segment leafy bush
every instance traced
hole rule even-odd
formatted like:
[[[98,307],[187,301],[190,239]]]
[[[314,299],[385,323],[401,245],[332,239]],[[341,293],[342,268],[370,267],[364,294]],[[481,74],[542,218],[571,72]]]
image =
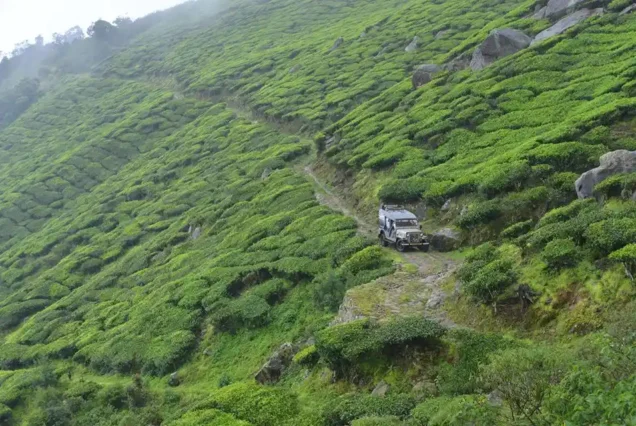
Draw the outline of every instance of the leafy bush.
[[[12,418],[12,410],[4,404],[0,404],[0,422],[2,422],[5,424],[10,424],[10,422]]]
[[[331,426],[345,426],[357,419],[361,419],[372,416],[394,416],[400,418],[406,418],[416,403],[415,400],[411,395],[402,394],[388,395],[382,398],[370,395],[364,395],[354,394],[341,397],[337,402],[326,408],[324,413],[325,423]]]
[[[513,418],[520,417],[524,418],[529,422],[536,424],[541,415],[541,410],[545,401],[554,390],[554,386],[558,384],[565,376],[571,363],[570,355],[553,347],[536,346],[513,348],[490,356],[490,363],[483,366],[481,375],[484,384],[488,390],[497,390],[509,407]]]
[[[478,426],[488,426],[502,424],[499,420],[499,410],[491,405],[484,396],[462,396],[458,397],[442,397],[430,399],[420,404],[413,409],[411,424],[419,426],[463,426],[468,424]]]
[[[241,382],[224,387],[216,391],[206,404],[210,408],[215,408],[227,413],[233,414],[237,418],[251,423],[258,426],[276,426],[296,416],[299,410],[298,400],[296,395],[285,389],[265,387],[250,383]]]
[[[414,344],[428,346],[434,346],[439,343],[439,339],[444,333],[444,328],[434,321],[425,318],[405,317],[392,320],[386,323],[372,323],[367,320],[359,320],[348,323],[327,328],[317,334],[316,347],[322,359],[328,362],[337,372],[342,373],[362,357],[380,353],[393,347],[398,347],[408,344]]]
[[[311,345],[298,352],[293,359],[294,362],[300,365],[307,366],[313,366],[317,362],[319,358],[319,354],[315,345]]]
[[[488,358],[494,352],[514,346],[514,342],[504,337],[493,334],[484,334],[468,330],[457,329],[450,332],[448,338],[450,342],[449,357],[449,364],[442,364],[438,373],[436,380],[440,393],[455,395],[477,393],[480,389],[480,378],[479,369],[481,365],[487,364]]]
[[[532,229],[533,225],[533,220],[528,220],[516,223],[503,230],[500,235],[503,239],[511,239],[516,238],[526,233]]]
[[[581,254],[575,243],[570,239],[556,239],[547,244],[541,253],[541,258],[551,270],[558,270],[574,266],[580,261]]]
[[[507,289],[517,281],[517,275],[514,269],[514,265],[510,260],[498,259],[487,264],[478,270],[470,281],[465,283],[464,290],[477,301],[487,304],[492,304],[496,302],[499,297],[505,293]]]
[[[354,420],[351,424],[351,426],[399,426],[403,424],[400,418],[396,416],[385,416],[381,417],[365,417],[360,419]]]
[[[609,258],[614,261],[623,263],[626,269],[633,277],[636,272],[636,244],[630,244],[616,251],[615,251],[610,254]]]
[[[235,417],[230,414],[214,409],[206,409],[202,410],[192,411],[185,414],[180,419],[166,424],[169,426],[249,426],[253,424],[246,421],[236,419]]]

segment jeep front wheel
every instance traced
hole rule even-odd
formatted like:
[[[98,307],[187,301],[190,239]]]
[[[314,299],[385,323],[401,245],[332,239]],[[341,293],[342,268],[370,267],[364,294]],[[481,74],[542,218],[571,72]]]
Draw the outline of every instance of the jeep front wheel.
[[[402,240],[397,240],[396,245],[396,247],[397,251],[402,252],[403,252],[406,250],[406,246]]]

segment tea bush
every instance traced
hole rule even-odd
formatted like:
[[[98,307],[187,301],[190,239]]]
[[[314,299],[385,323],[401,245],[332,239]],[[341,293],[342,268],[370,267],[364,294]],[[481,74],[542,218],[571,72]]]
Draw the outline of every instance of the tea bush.
[[[412,396],[403,394],[396,394],[394,395],[388,395],[382,398],[370,395],[347,395],[343,396],[333,405],[324,411],[325,424],[335,426],[343,426],[349,424],[355,420],[373,416],[394,416],[400,418],[404,418],[408,416],[411,410],[416,404],[415,400]]]
[[[542,259],[550,269],[557,270],[573,266],[577,264],[580,259],[580,253],[574,242],[570,239],[558,239],[552,241],[546,245],[541,254]]]

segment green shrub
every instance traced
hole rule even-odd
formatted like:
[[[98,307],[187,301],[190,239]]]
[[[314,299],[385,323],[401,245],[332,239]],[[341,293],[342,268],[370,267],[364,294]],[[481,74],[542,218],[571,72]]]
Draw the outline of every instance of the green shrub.
[[[253,424],[246,421],[236,419],[235,417],[230,414],[214,409],[206,409],[204,410],[200,410],[188,412],[178,420],[167,423],[167,426],[249,426]]]
[[[498,200],[492,200],[488,201],[475,204],[470,206],[467,212],[460,216],[457,220],[457,225],[464,229],[471,229],[478,226],[487,224],[493,221],[499,217],[501,213],[500,208],[498,204]]]
[[[536,345],[531,347],[522,347],[514,348],[492,355],[489,363],[483,366],[481,377],[487,390],[497,390],[509,408],[513,418],[524,418],[529,422],[535,424],[540,418],[543,405],[546,400],[554,390],[554,386],[558,384],[567,373],[572,362],[571,355],[556,348]]]
[[[210,407],[232,414],[237,418],[251,423],[257,426],[277,426],[296,416],[299,411],[298,397],[290,391],[285,389],[260,386],[254,383],[247,383],[243,382],[230,385],[217,390],[206,404]]]
[[[4,404],[0,404],[0,422],[3,424],[10,424],[12,417],[12,410]]]
[[[372,416],[394,416],[400,418],[406,418],[415,405],[415,400],[412,396],[405,394],[388,395],[384,397],[379,397],[368,395],[353,394],[343,396],[335,403],[327,407],[324,413],[325,423],[330,426],[344,426],[350,424],[354,420]]]
[[[360,419],[354,420],[351,424],[351,426],[398,426],[403,425],[402,421],[399,417],[395,416],[384,416],[382,417],[365,417]]]
[[[476,393],[480,391],[479,372],[480,366],[486,364],[490,355],[494,352],[514,346],[514,341],[498,335],[478,333],[474,331],[457,329],[450,332],[448,338],[450,343],[449,356],[449,363],[441,365],[436,380],[440,393],[455,395]]]
[[[570,239],[556,239],[547,244],[541,253],[541,259],[545,262],[549,269],[556,270],[575,266],[581,259],[581,253],[575,243]]]
[[[465,292],[478,301],[485,304],[492,304],[496,302],[499,297],[505,293],[507,289],[517,282],[517,275],[514,264],[511,261],[503,259],[497,259],[485,265],[476,271],[472,279],[464,284],[464,288]]]
[[[586,238],[593,249],[602,255],[606,255],[636,240],[636,218],[626,218],[612,218],[591,224],[585,233]]]
[[[534,222],[532,220],[529,220],[516,223],[503,230],[500,235],[503,239],[513,239],[525,234],[529,232],[533,227]]]
[[[315,304],[319,307],[334,312],[338,310],[347,289],[347,281],[339,276],[335,271],[331,270],[316,277],[312,283],[313,289],[313,299]]]
[[[611,253],[609,257],[612,261],[620,262],[624,265],[626,270],[634,277],[636,273],[636,244],[630,244],[618,250]]]
[[[294,356],[293,361],[298,364],[304,366],[313,366],[318,360],[320,356],[315,345],[312,345],[307,347],[300,351]]]
[[[427,400],[413,409],[411,424],[415,426],[462,426],[466,425],[483,426],[491,426],[502,424],[499,420],[498,408],[492,406],[487,400],[485,396],[461,396],[452,398],[444,396]]]
[[[322,359],[326,361],[339,373],[343,373],[357,361],[366,356],[377,354],[395,347],[399,347],[409,344],[414,344],[424,346],[434,346],[439,343],[439,339],[445,332],[444,328],[434,321],[428,319],[415,317],[405,317],[394,319],[385,323],[372,323],[367,320],[359,320],[327,328],[317,334],[316,347]]]

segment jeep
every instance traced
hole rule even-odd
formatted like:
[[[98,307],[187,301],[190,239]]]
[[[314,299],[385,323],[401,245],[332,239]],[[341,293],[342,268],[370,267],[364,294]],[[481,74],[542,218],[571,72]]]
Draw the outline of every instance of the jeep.
[[[382,205],[379,210],[379,224],[378,237],[380,245],[385,247],[393,243],[398,251],[403,252],[409,247],[417,248],[425,252],[429,250],[430,245],[427,238],[422,232],[416,216],[401,206],[393,205]]]

